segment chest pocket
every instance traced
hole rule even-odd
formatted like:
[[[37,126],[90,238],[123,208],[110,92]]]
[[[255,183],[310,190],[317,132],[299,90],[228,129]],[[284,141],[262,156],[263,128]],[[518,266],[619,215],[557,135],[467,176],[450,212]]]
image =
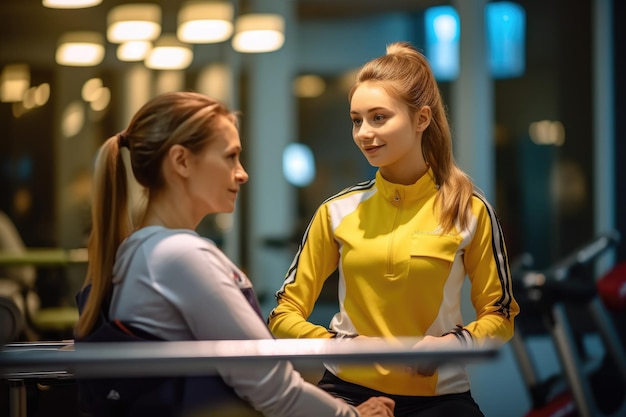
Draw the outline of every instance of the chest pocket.
[[[432,258],[450,263],[454,261],[455,256],[462,241],[460,236],[443,235],[435,234],[426,234],[414,233],[411,240],[410,254],[411,258]]]

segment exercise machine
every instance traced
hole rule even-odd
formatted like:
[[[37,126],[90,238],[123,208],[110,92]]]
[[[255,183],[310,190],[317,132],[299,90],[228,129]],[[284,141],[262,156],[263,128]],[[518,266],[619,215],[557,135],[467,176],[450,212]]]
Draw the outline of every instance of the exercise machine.
[[[626,270],[623,265],[618,265],[599,278],[595,278],[595,261],[608,250],[619,243],[620,237],[617,232],[612,231],[597,237],[545,270],[532,270],[532,256],[523,255],[511,265],[515,293],[521,304],[522,314],[527,313],[540,318],[541,324],[550,337],[560,363],[560,373],[541,378],[529,350],[523,326],[516,326],[516,333],[511,342],[512,349],[531,398],[532,408],[525,417],[609,417],[626,416],[626,353],[616,325],[616,321],[606,306],[623,307],[626,303],[626,293],[611,293],[613,288],[626,288]],[[605,352],[600,359],[586,351],[583,335],[593,333],[598,335]]]

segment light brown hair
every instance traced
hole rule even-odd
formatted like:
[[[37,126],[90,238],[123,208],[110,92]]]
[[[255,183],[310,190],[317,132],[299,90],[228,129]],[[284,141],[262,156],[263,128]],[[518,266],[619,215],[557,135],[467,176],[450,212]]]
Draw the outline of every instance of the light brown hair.
[[[445,109],[437,83],[425,56],[407,42],[396,42],[387,46],[386,54],[365,63],[357,73],[356,80],[349,93],[349,100],[351,100],[355,90],[364,82],[375,82],[385,89],[389,94],[405,103],[408,107],[410,113],[414,113],[424,106],[430,106],[432,118],[422,137],[422,151],[426,162],[433,171],[435,181],[439,188],[437,199],[443,232],[448,232],[458,220],[460,228],[468,226],[470,205],[474,187],[470,178],[457,165],[453,157],[451,133]]]
[[[97,156],[94,174],[94,185],[92,201],[91,230],[88,245],[88,268],[84,286],[91,284],[90,294],[75,329],[75,337],[79,339],[88,335],[96,323],[105,299],[111,296],[114,263],[118,247],[132,232],[135,226],[130,214],[127,175],[121,148],[128,147],[133,175],[148,194],[159,190],[164,184],[161,169],[163,158],[174,144],[180,144],[198,154],[212,139],[217,130],[218,116],[225,117],[236,125],[236,115],[220,102],[201,94],[190,92],[172,92],[156,96],[141,107],[133,117],[125,131],[107,139],[100,148]]]

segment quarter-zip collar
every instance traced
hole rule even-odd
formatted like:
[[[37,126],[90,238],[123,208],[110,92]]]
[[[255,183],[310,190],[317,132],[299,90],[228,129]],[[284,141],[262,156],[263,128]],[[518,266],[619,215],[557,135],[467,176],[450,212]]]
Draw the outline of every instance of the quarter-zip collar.
[[[438,188],[434,180],[434,175],[430,167],[425,174],[413,184],[407,185],[392,183],[383,178],[379,170],[376,174],[376,186],[384,199],[395,205],[401,202],[406,203],[414,202],[432,195],[437,192]]]

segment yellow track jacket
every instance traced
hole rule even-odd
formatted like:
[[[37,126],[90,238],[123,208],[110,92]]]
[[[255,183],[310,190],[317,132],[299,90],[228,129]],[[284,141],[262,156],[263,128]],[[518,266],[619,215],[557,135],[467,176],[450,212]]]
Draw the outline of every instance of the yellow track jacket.
[[[270,314],[267,324],[277,338],[324,338],[360,335],[385,338],[439,336],[460,325],[467,343],[478,345],[484,340],[508,341],[513,335],[513,320],[520,310],[513,297],[505,244],[498,218],[491,205],[476,191],[471,204],[472,217],[467,230],[453,230],[445,234],[441,233],[434,204],[437,188],[430,171],[413,185],[401,185],[388,182],[378,172],[375,179],[357,184],[326,200],[318,209],[304,234],[302,242],[281,288],[276,294],[278,304]],[[389,394],[419,396],[427,396],[463,392],[469,390],[469,381],[463,366],[453,365],[441,367],[432,377],[426,377],[408,372],[404,366],[326,364],[327,369],[342,379]],[[339,276],[339,312],[334,315],[328,328],[307,322],[326,279],[337,269]],[[461,313],[461,288],[467,275],[471,283],[471,301],[476,312],[476,320],[463,324]]]

